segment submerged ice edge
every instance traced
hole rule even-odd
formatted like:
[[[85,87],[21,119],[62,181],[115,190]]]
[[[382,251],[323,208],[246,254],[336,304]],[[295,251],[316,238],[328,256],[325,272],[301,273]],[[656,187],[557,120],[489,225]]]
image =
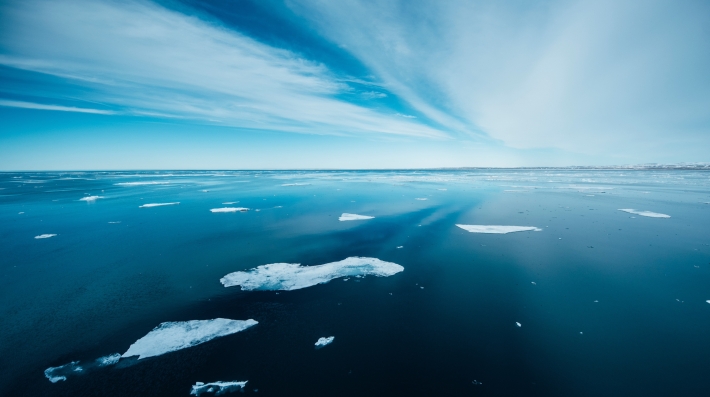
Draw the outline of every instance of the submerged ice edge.
[[[619,209],[619,211],[621,211],[637,215],[646,217],[659,218],[670,218],[671,216],[666,214],[651,212],[652,211],[647,211],[631,209]]]
[[[122,357],[138,356],[138,359],[156,356],[202,344],[216,338],[236,333],[247,329],[259,323],[253,319],[245,320],[235,320],[220,318],[208,320],[194,320],[178,322],[166,322],[162,323],[147,334],[132,344]]]
[[[243,389],[246,385],[248,381],[218,381],[209,383],[197,382],[193,385],[191,390],[190,395],[198,396],[203,393],[210,393],[214,392],[216,396],[223,394],[227,392],[232,392]]]
[[[166,206],[178,205],[181,203],[179,202],[172,202],[168,203],[153,203],[145,204],[138,207],[140,208],[148,208]]]
[[[278,263],[263,265],[248,271],[238,271],[226,275],[219,280],[225,287],[240,286],[242,290],[295,290],[325,283],[340,277],[373,275],[380,277],[388,277],[403,271],[404,267],[395,263],[383,261],[377,258],[357,257],[350,257],[343,260],[314,266],[301,266],[300,264]]]
[[[542,229],[532,226],[513,226],[491,225],[474,225],[456,224],[456,226],[462,229],[472,233],[495,234],[506,234],[515,232],[530,231],[542,231]]]
[[[344,213],[339,217],[339,221],[345,221],[364,220],[373,219],[376,217],[372,216],[361,215],[348,213]]]
[[[50,382],[55,383],[62,381],[66,381],[68,377],[87,373],[99,368],[110,366],[117,364],[122,356],[118,353],[116,353],[101,357],[93,361],[86,364],[80,364],[80,361],[73,361],[67,364],[56,367],[49,367],[44,372],[45,376]]]

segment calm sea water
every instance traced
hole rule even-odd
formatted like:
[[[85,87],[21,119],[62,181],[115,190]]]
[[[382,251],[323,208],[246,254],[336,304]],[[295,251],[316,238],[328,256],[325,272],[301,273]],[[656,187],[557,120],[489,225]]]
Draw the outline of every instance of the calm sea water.
[[[0,181],[0,395],[27,396],[188,396],[194,382],[249,381],[244,392],[261,396],[603,396],[710,396],[710,271],[710,171],[488,171],[428,172],[165,172],[2,173]],[[112,353],[120,353],[162,322],[219,318],[259,320],[259,324],[245,331],[154,358],[126,360],[51,384],[43,370],[74,361],[87,362]],[[351,256],[373,257],[403,265],[404,271],[393,276],[334,281],[295,291],[249,291],[223,287],[218,280],[228,273],[277,262],[319,265]],[[504,234],[475,234],[459,229],[456,224],[535,226],[543,230]],[[668,214],[671,218],[651,218],[620,212],[622,207]],[[339,222],[342,212],[375,216],[367,221]],[[248,207],[245,213],[212,213],[209,209],[229,206]],[[332,335],[336,340],[324,349],[313,349],[317,338]],[[172,206],[138,208],[145,203],[180,202]],[[103,197],[93,201],[80,201],[89,194]],[[58,234],[48,239],[34,239],[40,234]]]

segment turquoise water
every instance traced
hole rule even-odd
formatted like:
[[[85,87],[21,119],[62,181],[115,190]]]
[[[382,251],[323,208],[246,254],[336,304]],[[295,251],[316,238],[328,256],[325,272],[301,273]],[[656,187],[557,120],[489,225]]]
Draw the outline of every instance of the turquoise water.
[[[0,173],[0,395],[126,395],[187,396],[195,382],[248,381],[244,392],[267,396],[400,395],[538,395],[542,396],[657,395],[708,396],[710,361],[710,173],[706,171],[470,170],[463,171],[241,172]],[[122,353],[161,322],[214,319],[256,319],[258,326],[190,348],[142,360],[123,358],[117,365],[86,371],[53,384],[45,377],[43,370],[76,361],[83,363],[114,353]],[[239,287],[225,288],[219,281],[225,274],[278,262],[320,265],[353,256],[372,257],[402,265],[405,270],[392,276],[342,279],[294,291],[241,291]],[[507,234],[475,234],[459,229],[456,224],[535,226],[543,230]],[[621,208],[653,211],[671,218],[652,218],[621,212]],[[370,220],[338,222],[342,212],[373,216]],[[332,344],[316,351],[313,343],[325,336],[336,336]],[[247,207],[248,212],[212,213],[210,208]],[[178,205],[138,208],[147,203],[174,203]],[[79,201],[90,195],[102,196],[94,201]],[[57,234],[52,238],[34,239],[41,234]]]

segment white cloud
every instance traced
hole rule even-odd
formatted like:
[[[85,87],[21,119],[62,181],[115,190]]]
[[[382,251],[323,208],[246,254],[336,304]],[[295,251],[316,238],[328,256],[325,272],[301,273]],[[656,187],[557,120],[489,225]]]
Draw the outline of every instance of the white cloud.
[[[61,1],[42,1],[30,0],[1,6],[3,33],[0,37],[0,64],[62,77],[89,88],[81,99],[114,105],[126,109],[122,113],[193,119],[238,127],[322,134],[346,134],[379,133],[426,137],[447,138],[446,133],[422,124],[348,103],[333,97],[347,89],[325,66],[301,58],[291,52],[267,46],[215,23],[184,15],[147,2],[133,1],[126,2],[77,0]]]
[[[710,142],[710,54],[707,50],[710,34],[707,25],[710,3],[701,1],[678,2],[667,0],[558,0],[535,2],[448,1],[444,2],[365,1],[290,0],[289,5],[301,16],[309,19],[326,37],[348,49],[377,75],[388,89],[406,100],[423,114],[454,130],[472,133],[481,131],[516,148],[554,147],[593,154],[628,153],[629,149],[661,153],[672,146],[681,152]]]
[[[85,108],[70,107],[66,106],[52,105],[41,104],[28,102],[19,101],[3,100],[0,99],[0,106],[32,109],[47,110],[70,112],[74,112],[98,114],[110,115],[116,113],[112,111],[95,109]]]

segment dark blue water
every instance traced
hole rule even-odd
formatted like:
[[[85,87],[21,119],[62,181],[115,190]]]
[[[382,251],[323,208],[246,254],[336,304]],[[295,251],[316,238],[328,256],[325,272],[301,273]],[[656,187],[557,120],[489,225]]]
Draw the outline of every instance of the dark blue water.
[[[244,393],[262,396],[389,396],[393,395],[556,396],[710,396],[710,232],[710,173],[706,171],[478,171],[449,172],[244,172],[0,173],[0,395],[25,396],[188,396],[194,382],[249,380]],[[260,321],[253,328],[194,347],[139,361],[132,358],[51,384],[43,370],[75,361],[85,363],[107,354],[122,353],[161,322],[220,318]],[[319,265],[351,256],[368,256],[402,265],[405,270],[393,276],[334,281],[295,291],[248,291],[223,287],[218,280],[228,273],[277,262]],[[494,235],[467,233],[455,224],[536,226],[543,231]],[[622,207],[668,214],[671,218],[649,218],[621,212]],[[343,212],[376,216],[368,221],[338,222]],[[228,206],[248,207],[245,213],[212,213],[208,210]],[[313,349],[317,338],[333,335],[336,341],[322,349]],[[138,208],[145,203],[180,202],[173,206]],[[125,182],[164,182],[160,184],[124,186]],[[78,200],[90,194],[104,197],[93,202]],[[58,234],[48,239],[34,239],[40,234]]]

